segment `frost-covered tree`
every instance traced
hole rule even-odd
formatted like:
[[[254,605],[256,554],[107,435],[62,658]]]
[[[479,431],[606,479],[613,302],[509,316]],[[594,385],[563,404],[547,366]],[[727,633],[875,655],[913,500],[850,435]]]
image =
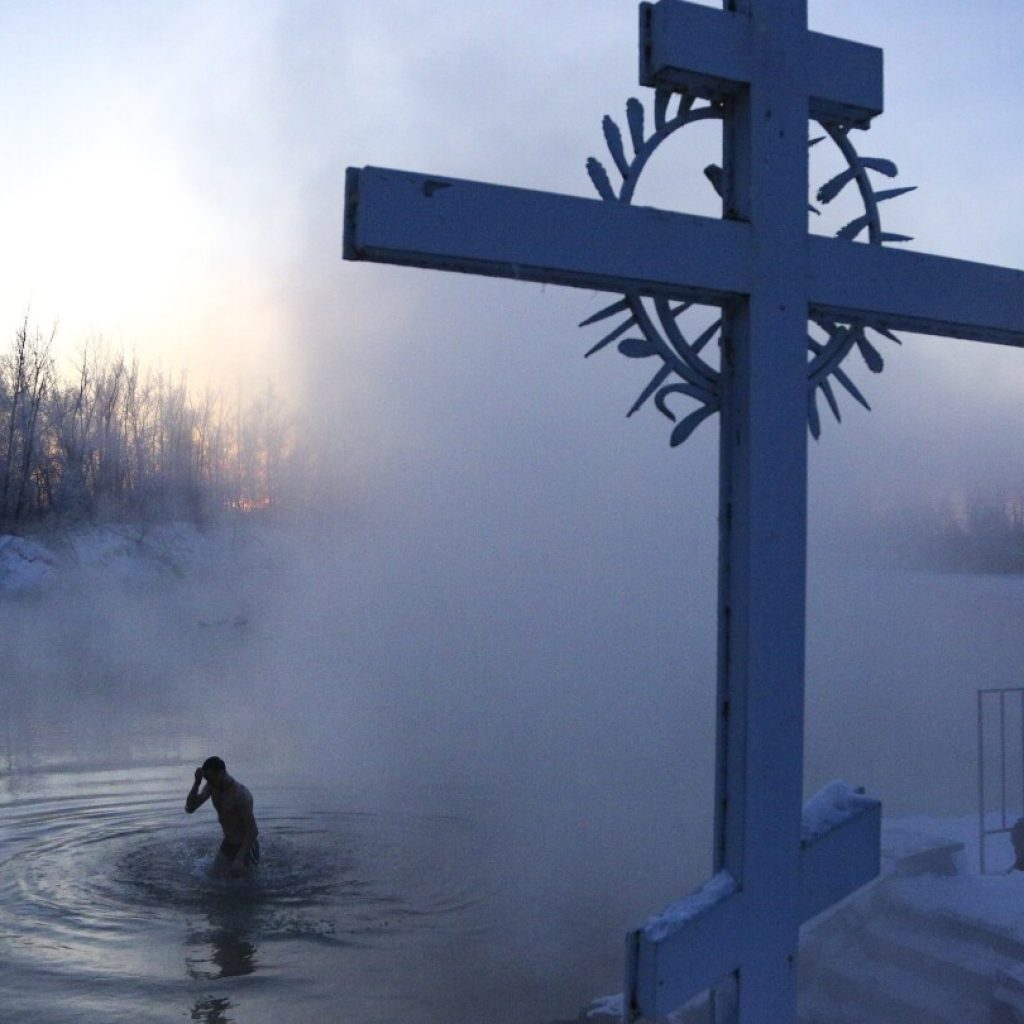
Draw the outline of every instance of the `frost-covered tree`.
[[[295,486],[298,462],[294,425],[282,399],[270,383],[256,398],[247,400],[239,391],[233,402],[209,387],[197,397],[186,376],[142,369],[137,360],[94,340],[84,345],[66,379],[60,379],[51,354],[53,335],[44,338],[25,318],[6,353],[0,353],[0,532],[11,532],[30,523],[46,521],[186,519],[202,522],[225,510],[249,511],[277,506],[302,489]]]

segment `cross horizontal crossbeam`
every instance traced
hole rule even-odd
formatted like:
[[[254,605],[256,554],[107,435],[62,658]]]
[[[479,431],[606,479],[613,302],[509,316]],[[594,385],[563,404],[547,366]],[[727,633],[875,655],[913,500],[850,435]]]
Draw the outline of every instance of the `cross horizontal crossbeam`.
[[[749,224],[583,198],[371,167],[348,171],[345,257],[625,293],[664,295],[718,304],[749,294],[753,286]],[[842,318],[861,318],[920,333],[1024,347],[1024,272],[908,251],[807,235],[803,263],[810,312]]]
[[[642,4],[640,10],[640,82],[645,85],[672,90],[684,90],[702,98],[717,99],[734,94],[757,77],[755,63],[758,59],[757,30],[748,18],[741,14],[677,1]],[[883,54],[880,49],[814,32],[804,32],[798,37],[799,59],[792,59],[786,73],[797,76],[809,101],[809,116],[815,119],[864,127],[883,110]]]
[[[641,291],[652,294],[689,294],[723,301],[749,282],[747,225],[542,192],[370,167],[348,171],[344,257],[612,291]]]
[[[862,316],[883,322],[892,328],[933,335],[1017,346],[1024,346],[1024,272],[980,263],[817,236],[808,236],[807,285],[812,307],[840,318],[845,315]]]

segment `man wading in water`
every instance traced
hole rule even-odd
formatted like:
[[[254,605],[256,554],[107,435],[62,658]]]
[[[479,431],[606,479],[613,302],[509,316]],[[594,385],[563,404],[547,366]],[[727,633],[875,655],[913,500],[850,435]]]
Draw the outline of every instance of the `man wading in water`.
[[[253,813],[253,799],[248,789],[228,774],[223,760],[215,756],[207,759],[195,772],[194,783],[185,801],[185,811],[191,814],[208,799],[211,798],[224,834],[214,865],[214,870],[222,872],[229,870],[232,875],[239,876],[247,869],[258,864],[260,857],[257,826]],[[204,778],[207,784],[201,793],[198,789]]]

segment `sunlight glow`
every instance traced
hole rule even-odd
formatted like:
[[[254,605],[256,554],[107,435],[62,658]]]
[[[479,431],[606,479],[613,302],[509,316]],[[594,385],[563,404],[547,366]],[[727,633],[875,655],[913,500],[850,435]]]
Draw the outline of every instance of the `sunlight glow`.
[[[167,308],[190,267],[191,259],[205,232],[196,204],[168,163],[120,143],[80,153],[50,175],[27,184],[17,207],[13,236],[18,238],[16,277],[24,282],[24,292],[44,306],[60,303],[53,314],[62,320],[69,317],[79,324],[109,325],[112,316],[122,328],[134,328]]]
[[[198,378],[236,377],[273,350],[281,318],[264,290],[258,269],[229,230],[228,217],[213,207],[209,198],[198,193],[176,162],[175,153],[145,140],[121,137],[72,153],[50,172],[27,180],[3,201],[9,235],[18,241],[0,254],[0,275],[6,284],[0,311],[12,331],[27,310],[38,325],[58,324],[57,346],[61,358],[72,358],[87,338],[101,336],[118,346],[145,349],[148,360],[187,369]],[[239,363],[239,341],[246,347]]]

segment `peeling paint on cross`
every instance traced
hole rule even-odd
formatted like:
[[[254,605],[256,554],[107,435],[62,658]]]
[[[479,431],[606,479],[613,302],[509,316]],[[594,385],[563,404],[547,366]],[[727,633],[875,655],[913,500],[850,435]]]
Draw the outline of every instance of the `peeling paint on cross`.
[[[661,1017],[697,993],[736,979],[735,1017],[744,1024],[782,1024],[795,1018],[798,926],[877,874],[880,807],[876,801],[850,798],[840,825],[809,830],[802,805],[807,469],[807,321],[814,314],[857,319],[938,335],[1024,346],[1024,273],[807,234],[808,118],[866,128],[882,108],[882,56],[879,50],[808,31],[807,0],[731,0],[722,12],[678,0],[641,4],[641,80],[645,84],[725,101],[723,220],[371,167],[348,170],[344,256],[646,296],[682,298],[723,307],[720,453],[719,648],[715,877],[702,891],[628,936],[625,1016]]]

